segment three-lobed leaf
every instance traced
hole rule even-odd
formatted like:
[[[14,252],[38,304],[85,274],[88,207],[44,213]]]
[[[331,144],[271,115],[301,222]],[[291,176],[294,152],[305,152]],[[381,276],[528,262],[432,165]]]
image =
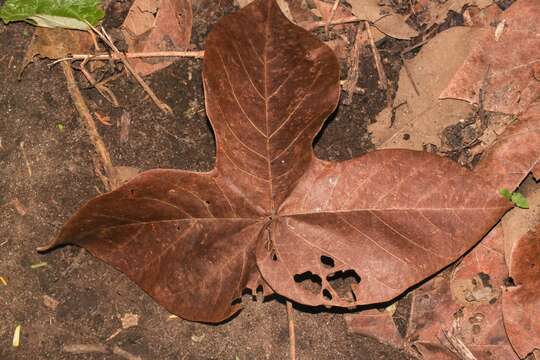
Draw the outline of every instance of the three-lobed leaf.
[[[70,243],[85,247],[93,254],[125,273],[168,310],[186,319],[211,322],[223,321],[238,310],[243,289],[274,291],[295,301],[310,305],[349,306],[387,301],[454,261],[477,242],[511,205],[496,192],[502,187],[514,189],[525,175],[537,167],[540,156],[540,129],[538,117],[531,117],[512,126],[474,172],[433,154],[404,150],[376,151],[349,161],[334,163],[315,159],[311,143],[327,117],[336,107],[339,99],[339,66],[331,50],[310,34],[289,22],[273,0],[257,0],[240,11],[223,19],[216,25],[206,41],[203,77],[207,112],[216,135],[217,156],[215,169],[205,174],[178,170],[152,170],[142,174],[115,191],[95,198],[82,207],[64,226],[59,236],[48,248]]]

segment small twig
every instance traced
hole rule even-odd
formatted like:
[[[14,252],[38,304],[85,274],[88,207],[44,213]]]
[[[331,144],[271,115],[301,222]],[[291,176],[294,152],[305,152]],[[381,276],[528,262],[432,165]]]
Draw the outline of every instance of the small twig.
[[[160,52],[145,52],[123,53],[119,53],[124,55],[127,59],[134,58],[142,58],[165,57],[177,57],[200,58],[204,58],[204,51],[162,51]],[[88,59],[89,61],[96,60],[106,61],[111,60],[121,60],[121,56],[117,52],[112,54],[74,54],[70,56],[56,60],[49,65],[53,65],[59,62],[66,61],[80,60],[84,60]]]
[[[290,350],[289,354],[290,356],[290,360],[296,360],[296,339],[295,334],[294,317],[292,304],[291,302],[287,300],[286,303],[287,312],[288,324],[289,332],[289,336],[290,342],[289,340]]]
[[[141,360],[143,359],[139,356],[134,355],[124,350],[117,346],[114,346],[112,351],[113,353],[114,354],[124,358],[128,360]]]
[[[402,63],[408,78],[409,78],[410,81],[417,96],[420,96],[420,94],[415,82],[411,74],[403,56],[400,56]]]
[[[359,74],[359,59],[362,48],[365,42],[365,37],[364,37],[361,24],[357,26],[354,44],[350,54],[348,63],[349,67],[347,78],[344,85],[344,90],[347,94],[347,96],[344,100],[344,104],[350,105],[352,102],[354,94],[357,90],[357,85]]]
[[[393,126],[395,122],[396,114],[397,109],[406,104],[407,104],[407,101],[404,101],[399,104],[391,107],[391,116],[390,121],[389,128],[393,127]]]
[[[29,176],[30,177],[32,177],[32,170],[30,164],[26,155],[26,153],[24,147],[24,141],[21,141],[19,145],[26,165]]]
[[[400,55],[402,56],[409,52],[418,48],[422,46],[432,39],[431,35],[432,35],[438,30],[439,26],[435,26],[428,32],[423,35],[423,40],[420,42],[416,44],[406,48],[401,51]]]
[[[88,23],[88,24],[97,35],[115,52],[124,65],[126,67],[147,93],[153,101],[164,113],[171,114],[173,113],[172,109],[158,98],[150,87],[146,83],[142,78],[135,70],[130,63],[125,55],[118,50],[105,30],[102,26],[100,31],[94,27]]]
[[[112,190],[116,186],[114,178],[115,171],[108,151],[97,130],[95,122],[88,108],[76,83],[71,65],[65,61],[61,63],[65,78],[66,76],[67,87],[74,104],[79,113],[80,117],[94,147],[99,157],[101,165],[105,171],[106,175],[106,178],[101,178],[104,185],[107,190]]]
[[[339,5],[340,1],[341,0],[335,0],[328,19],[325,26],[325,34],[329,33],[328,32],[329,27],[337,9]]]
[[[79,69],[86,78],[91,85],[93,87],[108,101],[115,107],[119,106],[118,100],[112,91],[107,87],[103,84],[96,81],[92,75],[86,68],[85,66],[89,59],[86,59],[80,64]]]
[[[379,87],[384,90],[388,89],[387,88],[387,79],[382,63],[380,55],[376,46],[374,42],[370,26],[368,21],[364,21],[365,27],[367,33],[375,64],[379,78]]]
[[[65,352],[77,354],[92,353],[103,353],[105,354],[109,352],[106,346],[99,344],[75,344],[73,345],[64,345],[63,350]]]
[[[490,70],[490,65],[488,65],[487,69],[484,75],[484,79],[483,80],[482,85],[479,90],[479,101],[478,114],[480,119],[480,123],[482,131],[483,131],[487,128],[488,124],[487,118],[485,113],[484,104],[486,88],[488,87],[488,81]]]
[[[349,16],[351,17],[348,17],[333,21],[330,22],[328,26],[335,25],[339,25],[343,24],[360,22],[361,21],[358,17],[354,16]],[[306,25],[304,22],[306,30],[311,31],[321,27],[326,27],[328,22],[324,21],[320,21],[316,22],[310,22]],[[298,24],[302,26],[302,23]]]
[[[478,360],[473,354],[463,342],[463,341],[456,336],[452,334],[447,331],[443,330],[443,333],[450,346],[446,345],[446,347],[456,355],[458,356],[460,360]]]

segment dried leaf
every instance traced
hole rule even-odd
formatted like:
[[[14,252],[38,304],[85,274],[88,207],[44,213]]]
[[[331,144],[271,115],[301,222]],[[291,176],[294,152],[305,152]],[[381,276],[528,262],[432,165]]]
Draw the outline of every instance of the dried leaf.
[[[406,65],[410,72],[410,78],[405,68],[400,71],[398,90],[395,100],[395,105],[402,104],[395,110],[395,119],[392,124],[391,110],[387,109],[378,116],[377,121],[368,127],[372,135],[372,140],[377,148],[405,148],[417,150],[422,150],[424,144],[430,143],[440,147],[441,143],[440,134],[444,128],[466,118],[471,111],[471,106],[465,102],[451,99],[439,100],[438,96],[463,62],[469,52],[472,39],[477,30],[464,27],[454,27],[439,34],[425,45],[417,56],[411,60],[406,60]],[[452,49],[451,53],[447,52],[448,47]],[[418,90],[418,95],[415,89],[415,85]]]
[[[135,0],[122,26],[122,31],[127,43],[130,52],[148,52],[182,50],[186,50],[190,44],[192,28],[192,9],[191,0]],[[175,59],[160,58],[159,60],[153,59],[130,59],[131,64],[140,75],[148,75],[171,64]]]
[[[33,61],[34,57],[39,55],[40,58],[58,59],[63,58],[71,54],[81,54],[90,53],[93,46],[92,38],[88,32],[75,30],[43,28],[36,28],[32,40],[29,45],[24,58],[22,69],[24,69],[29,63]]]
[[[429,29],[432,25],[443,23],[446,19],[450,10],[461,14],[461,10],[466,6],[474,6],[481,9],[493,4],[493,0],[448,0],[446,1],[426,1],[422,3],[422,8],[416,11],[422,11],[421,19],[422,17],[424,23]]]
[[[380,6],[378,0],[346,0],[351,5],[353,14],[357,16],[361,20],[366,20],[372,22],[375,27],[383,33],[391,37],[399,39],[409,39],[418,35],[417,31],[407,24],[406,17],[403,16],[394,12],[392,8],[387,6]]]
[[[404,340],[400,334],[395,324],[391,313],[386,311],[380,311],[376,309],[362,311],[357,314],[349,314],[345,315],[346,324],[349,332],[358,334],[376,339],[383,343],[393,346],[396,348],[402,348],[404,344]]]
[[[338,62],[331,49],[284,17],[274,1],[258,0],[238,12],[225,18],[215,25],[206,42],[203,75],[207,111],[216,135],[216,168],[206,173],[172,170],[149,170],[116,190],[91,200],[67,222],[56,240],[45,249],[68,243],[82,245],[96,256],[125,273],[169,311],[189,320],[220,322],[240,309],[242,289],[274,291],[303,304],[347,307],[390,300],[455,260],[474,245],[498,220],[511,205],[496,192],[503,186],[512,190],[537,164],[540,157],[540,117],[531,117],[510,126],[488,157],[489,164],[502,164],[472,172],[447,159],[431,154],[405,150],[382,150],[340,164],[315,159],[312,143],[327,117],[337,106],[340,91]]]
[[[533,0],[518,0],[501,15],[500,22],[505,21],[504,31],[497,42],[494,28],[486,29],[464,63],[440,96],[442,98],[456,98],[479,104],[481,95],[484,110],[514,114],[522,113],[533,103],[540,100],[540,81],[534,75],[535,68],[540,65],[540,2]]]
[[[534,190],[528,195],[530,210],[515,209],[504,218],[503,226],[506,244],[506,253],[510,276],[516,285],[507,287],[503,294],[503,310],[504,323],[508,336],[515,350],[521,358],[525,358],[527,354],[536,349],[540,349],[540,325],[537,320],[540,316],[540,272],[539,268],[540,260],[540,186],[533,184]]]

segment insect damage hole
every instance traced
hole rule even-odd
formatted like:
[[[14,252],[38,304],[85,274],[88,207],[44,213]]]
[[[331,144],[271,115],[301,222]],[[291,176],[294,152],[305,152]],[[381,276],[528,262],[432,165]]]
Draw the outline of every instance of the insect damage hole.
[[[294,275],[294,281],[300,285],[306,290],[315,295],[320,294],[322,287],[322,280],[320,276],[309,271],[299,274]]]
[[[330,274],[326,277],[327,281],[337,294],[342,300],[352,301],[356,301],[356,297],[353,290],[355,286],[359,284],[361,280],[360,276],[353,270],[349,269],[350,270],[340,271]]]
[[[334,258],[332,258],[328,256],[322,255],[320,258],[320,260],[323,266],[327,268],[333,268],[335,267],[335,263],[333,259]]]

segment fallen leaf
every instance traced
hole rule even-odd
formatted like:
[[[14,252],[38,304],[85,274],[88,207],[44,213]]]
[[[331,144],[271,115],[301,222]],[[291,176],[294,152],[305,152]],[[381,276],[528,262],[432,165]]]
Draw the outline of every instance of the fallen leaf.
[[[478,242],[511,206],[497,191],[501,186],[513,190],[540,160],[540,116],[510,125],[488,156],[489,165],[500,164],[496,169],[486,165],[481,172],[471,171],[449,160],[432,154],[407,150],[381,150],[347,161],[336,163],[315,159],[312,144],[324,121],[336,108],[340,94],[338,61],[332,51],[309,33],[288,21],[274,1],[258,0],[236,13],[228,16],[216,24],[206,40],[203,77],[207,113],[216,135],[216,167],[206,174],[177,170],[152,170],[144,172],[114,191],[95,198],[82,207],[63,227],[57,239],[41,251],[67,243],[83,246],[96,256],[122,271],[169,311],[186,319],[218,323],[240,310],[242,290],[248,288],[255,293],[260,286],[303,304],[347,307],[388,301],[457,259]]]
[[[410,78],[405,68],[401,69],[399,78],[398,89],[393,106],[401,105],[395,111],[395,119],[392,124],[391,110],[387,109],[380,113],[376,122],[368,126],[373,142],[377,148],[405,148],[417,150],[422,150],[424,144],[432,144],[441,147],[441,132],[448,126],[454,124],[467,117],[472,110],[470,105],[462,101],[450,99],[441,100],[438,97],[469,53],[472,39],[477,30],[466,27],[453,27],[439,34],[425,45],[417,56],[410,60],[406,60],[406,65],[410,72]],[[418,90],[417,94],[411,78]],[[453,49],[449,54],[448,48]]]
[[[421,12],[420,17],[423,21],[422,21],[426,26],[428,28],[435,24],[440,24],[445,21],[450,11],[461,13],[461,10],[466,6],[473,6],[481,9],[493,4],[493,0],[449,0],[445,1],[426,1],[422,3],[422,8],[416,10]]]
[[[80,31],[76,30],[60,29],[36,28],[32,39],[27,49],[23,62],[22,71],[37,55],[41,58],[58,59],[64,58],[71,54],[89,54],[93,46],[92,38],[88,32]]]
[[[369,309],[356,314],[346,314],[345,317],[347,328],[349,332],[358,334],[376,339],[383,343],[393,346],[396,348],[403,348],[404,340],[398,330],[390,312],[377,310],[378,309]]]
[[[121,28],[130,52],[147,52],[185,50],[190,46],[192,27],[192,9],[191,0],[135,0]],[[150,59],[140,59],[134,58],[129,61],[140,75],[148,75],[171,64],[175,60],[170,58]]]
[[[490,28],[486,29],[467,58],[446,88],[440,95],[441,98],[452,98],[461,99],[476,104],[480,103],[479,95],[483,96],[482,104],[485,110],[513,114],[518,114],[524,111],[533,103],[540,100],[540,80],[534,76],[535,69],[540,66],[540,2],[533,0],[518,0],[501,15],[499,21],[505,24],[498,42],[496,36],[496,29]]]
[[[391,7],[379,5],[379,0],[346,0],[352,6],[352,13],[362,20],[370,21],[379,31],[391,37],[399,39],[409,39],[417,36],[419,33],[406,22],[407,18],[405,16],[395,13]]]
[[[394,340],[393,332],[398,334],[396,326],[392,329],[388,320],[370,324],[364,331],[355,323],[363,320],[363,312],[348,316],[347,323],[350,331],[368,335],[399,348],[404,348],[424,359],[456,359],[447,346],[444,331],[450,332],[464,344],[478,360],[497,359],[518,359],[506,336],[501,309],[501,288],[508,275],[504,260],[503,249],[503,232],[501,226],[497,226],[456,266],[436,277],[412,292],[412,301],[406,334]]]
[[[520,357],[524,358],[530,353],[540,348],[540,325],[537,321],[540,317],[540,272],[539,268],[540,260],[540,185],[532,183],[533,190],[526,195],[529,201],[530,208],[526,210],[514,208],[504,219],[502,223],[506,242],[505,251],[510,275],[515,285],[506,287],[503,294],[503,304],[502,308],[505,328],[513,347]]]

